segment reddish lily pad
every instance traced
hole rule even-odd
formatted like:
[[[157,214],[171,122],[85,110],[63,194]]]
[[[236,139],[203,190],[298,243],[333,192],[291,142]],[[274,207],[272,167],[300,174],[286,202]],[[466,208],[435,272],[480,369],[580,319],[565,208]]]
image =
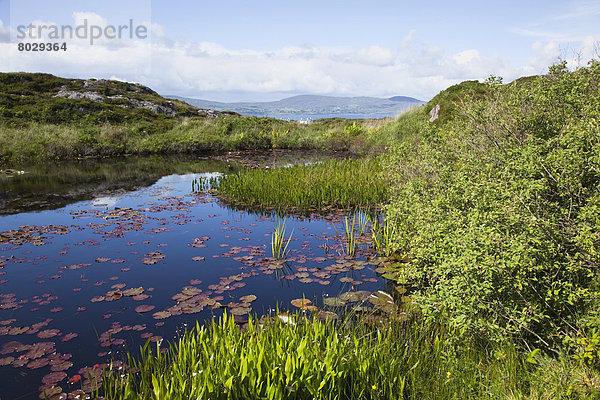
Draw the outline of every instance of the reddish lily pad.
[[[71,340],[78,336],[78,334],[76,333],[67,333],[69,334],[65,334],[61,340],[62,342],[66,342]]]
[[[38,358],[40,359],[35,359],[31,361],[27,364],[27,368],[32,369],[38,369],[46,366],[49,364],[49,360],[46,358]]]
[[[240,301],[243,303],[250,303],[256,300],[257,298],[257,296],[253,295],[248,295],[240,297]]]
[[[0,359],[0,366],[6,366],[11,364],[15,359],[14,357],[10,356],[9,357],[1,358]]]
[[[172,314],[168,311],[161,311],[154,313],[153,316],[154,319],[164,319],[169,318]]]
[[[39,332],[37,335],[37,337],[45,339],[45,338],[49,338],[57,336],[60,334],[60,330],[58,329],[47,329],[49,330],[44,330]]]
[[[108,291],[105,295],[105,300],[108,301],[112,301],[120,299],[122,296],[123,298],[123,293],[117,290],[113,290],[115,291]]]
[[[132,288],[122,291],[122,294],[125,296],[134,296],[142,294],[144,291],[145,290],[141,287],[137,287],[139,288]]]
[[[43,383],[48,385],[52,385],[56,384],[61,381],[67,377],[67,374],[63,372],[53,372],[43,377],[42,381]]]
[[[153,305],[140,305],[135,308],[135,311],[139,313],[144,313],[149,312],[155,309],[155,306]]]

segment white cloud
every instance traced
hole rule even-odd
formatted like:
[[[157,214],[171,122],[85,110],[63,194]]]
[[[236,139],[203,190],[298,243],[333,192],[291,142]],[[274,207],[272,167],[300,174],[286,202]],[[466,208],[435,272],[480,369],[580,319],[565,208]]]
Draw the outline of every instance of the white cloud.
[[[538,73],[542,73],[549,66],[558,61],[561,57],[561,50],[558,42],[554,41],[543,42],[541,41],[535,41],[532,46],[533,55],[531,56],[529,61],[532,69]]]
[[[460,65],[465,65],[473,62],[475,60],[480,58],[479,51],[478,51],[474,49],[470,49],[457,53],[452,57],[455,62]]]
[[[557,41],[535,43],[529,66],[516,66],[498,56],[488,56],[473,48],[450,54],[438,46],[416,43],[413,29],[395,50],[376,45],[356,49],[322,46],[287,46],[267,51],[230,49],[217,43],[204,42],[194,43],[176,42],[166,36],[161,26],[152,23],[153,42],[124,40],[114,44],[110,41],[91,46],[84,41],[69,43],[68,52],[36,54],[17,51],[14,45],[0,43],[0,52],[9,56],[0,58],[0,71],[42,71],[64,76],[87,78],[91,77],[102,78],[118,77],[123,80],[143,83],[163,94],[175,94],[194,97],[202,93],[230,92],[243,93],[302,93],[381,96],[406,95],[426,100],[448,86],[465,80],[484,79],[491,74],[501,76],[509,81],[525,74],[540,73],[560,55]],[[101,16],[80,13],[73,16],[76,21],[93,20],[99,24],[106,22]],[[584,42],[586,55],[593,49],[594,39]]]
[[[6,43],[10,42],[11,35],[11,31],[9,27],[5,27],[3,22],[0,18],[0,43]]]

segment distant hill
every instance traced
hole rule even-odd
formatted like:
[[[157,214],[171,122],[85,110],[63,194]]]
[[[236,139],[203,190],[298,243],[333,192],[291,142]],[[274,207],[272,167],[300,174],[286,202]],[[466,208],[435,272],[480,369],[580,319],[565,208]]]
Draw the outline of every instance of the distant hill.
[[[0,121],[17,124],[34,121],[55,124],[82,121],[93,123],[116,122],[114,123],[141,121],[151,122],[171,120],[176,117],[213,117],[224,113],[195,107],[178,100],[171,100],[164,98],[148,87],[138,84],[111,80],[81,79],[68,79],[42,73],[0,73]]]
[[[397,96],[386,99],[371,97],[341,97],[314,95],[300,95],[269,102],[244,102],[228,103],[173,96],[169,96],[200,108],[205,108],[223,111],[232,111],[243,115],[258,116],[316,115],[350,115],[354,114],[361,115],[368,114],[386,116],[399,114],[408,109],[425,103],[417,99],[403,96]]]

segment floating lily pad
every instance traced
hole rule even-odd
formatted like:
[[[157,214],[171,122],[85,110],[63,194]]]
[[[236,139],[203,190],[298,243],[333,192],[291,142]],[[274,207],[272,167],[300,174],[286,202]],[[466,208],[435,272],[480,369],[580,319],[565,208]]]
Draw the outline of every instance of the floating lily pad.
[[[164,319],[169,318],[172,314],[168,311],[161,311],[154,313],[153,316],[154,319]]]
[[[115,284],[111,286],[112,289],[119,290],[125,287],[127,285],[123,283],[117,283],[119,284]]]
[[[76,333],[67,333],[69,334],[65,334],[61,340],[62,342],[66,342],[71,340],[78,336],[78,334]]]
[[[369,292],[365,291],[358,291],[354,292],[344,292],[337,297],[341,300],[348,302],[357,302],[365,300],[370,294]]]
[[[56,384],[61,381],[67,377],[67,374],[63,372],[52,372],[52,373],[45,375],[42,380],[43,383],[48,385],[52,385]]]
[[[310,300],[306,299],[293,299],[295,300],[291,300],[291,304],[295,307],[297,307],[301,309],[303,309],[312,303]]]
[[[31,361],[27,364],[27,368],[32,369],[38,369],[46,366],[49,364],[49,360],[46,358],[40,358]]]
[[[144,291],[145,290],[141,287],[137,287],[139,288],[132,288],[121,291],[124,296],[134,296],[142,294]]]
[[[49,338],[57,336],[60,334],[60,330],[58,329],[47,329],[49,330],[44,330],[39,332],[37,335],[37,337],[45,339],[45,338]]]
[[[14,357],[10,356],[9,357],[1,358],[0,359],[0,366],[6,366],[11,364],[15,359]]]
[[[69,361],[61,361],[61,362],[53,364],[52,363],[51,370],[53,372],[65,371],[69,369],[73,366],[73,363]]]
[[[202,293],[202,290],[198,288],[192,286],[190,287],[188,286],[183,289],[181,293],[186,296],[194,296],[198,294]]]
[[[369,302],[374,305],[374,307],[387,313],[392,313],[397,311],[397,307],[393,301],[393,297],[387,293],[382,291],[376,291],[369,296],[368,299]]]
[[[153,305],[140,305],[135,308],[135,311],[139,313],[144,313],[149,312],[155,309],[155,306]]]
[[[251,312],[251,308],[245,307],[235,307],[230,309],[231,314],[239,316],[248,314]]]
[[[45,400],[53,400],[66,399],[67,395],[64,393],[62,393],[62,388],[58,386],[53,386],[48,388],[44,388],[41,392],[39,396],[40,399]],[[65,396],[60,396],[63,395]]]
[[[105,300],[108,301],[114,301],[119,299],[123,297],[123,293],[117,290],[113,290],[115,291],[108,291],[105,295]]]
[[[244,303],[250,303],[256,300],[258,298],[254,295],[248,295],[240,297],[240,301]]]
[[[346,306],[346,301],[343,300],[336,297],[328,297],[323,299],[323,304],[327,306],[334,307]]]

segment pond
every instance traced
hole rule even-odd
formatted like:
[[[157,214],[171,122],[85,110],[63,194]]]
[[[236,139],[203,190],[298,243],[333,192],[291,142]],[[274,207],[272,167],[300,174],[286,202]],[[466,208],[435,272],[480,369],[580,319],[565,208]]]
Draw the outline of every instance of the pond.
[[[271,259],[271,237],[278,217],[229,207],[210,195],[190,192],[194,178],[234,171],[245,158],[230,157],[217,159],[169,158],[139,158],[105,161],[91,161],[32,168],[22,175],[0,178],[1,207],[0,224],[0,399],[37,399],[42,387],[60,386],[66,394],[89,384],[85,378],[89,368],[120,360],[130,351],[134,355],[147,340],[165,345],[181,336],[185,330],[226,312],[235,314],[241,325],[249,313],[260,315],[294,309],[291,300],[305,297],[321,308],[324,299],[350,291],[375,291],[386,287],[386,283],[375,271],[376,266],[368,263],[373,251],[365,245],[360,245],[355,257],[345,257],[333,226],[344,214],[286,216],[286,230],[293,233],[286,262]],[[300,161],[277,154],[277,159],[261,159],[262,163],[310,162],[316,160],[307,155]]]

